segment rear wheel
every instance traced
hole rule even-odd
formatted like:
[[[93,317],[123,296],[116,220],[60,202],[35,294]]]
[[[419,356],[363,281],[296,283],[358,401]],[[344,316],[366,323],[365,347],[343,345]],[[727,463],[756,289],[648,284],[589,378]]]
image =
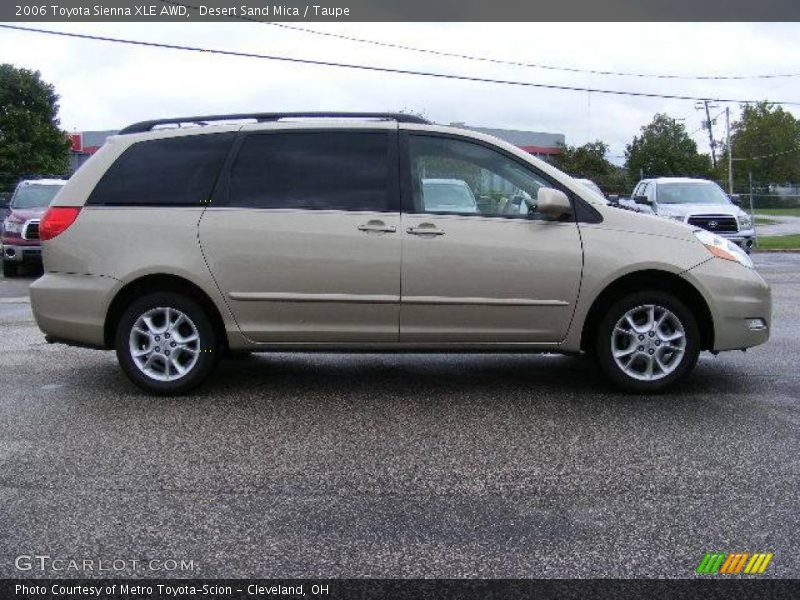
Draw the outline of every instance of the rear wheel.
[[[3,277],[9,278],[17,276],[18,272],[17,265],[8,261],[3,260]]]
[[[204,310],[190,298],[176,293],[155,293],[137,299],[123,312],[116,334],[116,352],[121,367],[132,382],[149,393],[160,395],[180,395],[196,387],[206,379],[216,364],[218,352],[217,342],[213,327]]]
[[[683,303],[671,294],[660,291],[646,291],[628,295],[612,305],[599,325],[595,345],[599,364],[614,384],[626,391],[642,393],[653,393],[662,391],[689,373],[696,364],[700,348],[700,335],[696,320]]]

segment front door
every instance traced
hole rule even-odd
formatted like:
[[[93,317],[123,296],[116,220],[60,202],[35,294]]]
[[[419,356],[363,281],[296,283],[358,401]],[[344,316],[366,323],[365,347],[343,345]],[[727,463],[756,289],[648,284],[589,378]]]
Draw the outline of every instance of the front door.
[[[396,342],[398,338],[400,283],[400,227],[396,129],[378,125],[374,129],[361,131],[327,130],[259,130],[246,132],[222,185],[226,191],[220,206],[213,205],[204,212],[200,224],[200,243],[212,274],[225,297],[242,332],[252,340],[265,343],[349,343]]]
[[[407,132],[403,146],[404,188],[402,287],[400,341],[433,344],[470,344],[558,342],[565,338],[574,310],[582,273],[582,247],[576,220],[553,221],[535,210],[538,189],[554,184],[521,160],[487,145],[463,138]]]

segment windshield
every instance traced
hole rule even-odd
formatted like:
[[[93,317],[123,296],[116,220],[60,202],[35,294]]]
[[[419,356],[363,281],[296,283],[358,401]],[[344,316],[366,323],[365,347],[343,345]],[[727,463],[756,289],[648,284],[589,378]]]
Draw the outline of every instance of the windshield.
[[[722,189],[716,184],[709,182],[698,182],[696,183],[671,183],[659,184],[657,190],[657,202],[660,204],[730,204],[728,197]]]
[[[58,185],[42,185],[32,184],[18,188],[9,206],[13,209],[29,209],[45,207],[50,203],[62,186]]]
[[[423,179],[423,193],[425,210],[433,212],[477,212],[477,207],[475,199],[466,182],[437,182]]]

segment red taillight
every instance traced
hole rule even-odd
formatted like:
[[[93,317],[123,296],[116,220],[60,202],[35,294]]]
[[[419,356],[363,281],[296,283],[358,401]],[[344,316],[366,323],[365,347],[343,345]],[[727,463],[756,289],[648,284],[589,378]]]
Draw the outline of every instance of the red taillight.
[[[75,221],[80,211],[80,207],[51,207],[45,213],[40,223],[39,232],[40,239],[44,241],[52,239],[67,230]]]

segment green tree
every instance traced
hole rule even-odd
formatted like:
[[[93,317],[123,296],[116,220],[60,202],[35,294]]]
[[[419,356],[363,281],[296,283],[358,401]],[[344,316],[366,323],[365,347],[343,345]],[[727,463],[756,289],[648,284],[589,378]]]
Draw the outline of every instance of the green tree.
[[[1,64],[0,69],[0,190],[9,190],[18,179],[28,176],[43,175],[61,175],[67,172],[69,143],[65,133],[59,129],[58,110],[58,98],[53,86],[42,81],[39,72],[16,68],[9,64]]]
[[[635,137],[626,149],[626,167],[632,179],[638,179],[641,172],[646,177],[669,176],[685,176],[708,177],[711,169],[710,156],[698,153],[697,145],[689,136],[683,123],[679,122],[665,114],[659,112],[650,123],[642,127],[640,135]]]
[[[554,165],[561,170],[575,177],[590,179],[596,183],[607,193],[618,193],[626,190],[628,186],[625,175],[605,157],[610,147],[602,141],[598,140],[577,147],[566,145],[561,147],[561,152],[554,157]]]
[[[780,106],[772,105],[765,101],[754,105],[743,105],[740,119],[732,124],[731,133],[731,144],[735,160],[734,167],[734,184],[736,189],[743,190],[748,188],[749,171],[753,173],[753,178],[759,188],[769,184],[779,184],[791,182],[800,182],[800,121]],[[728,173],[727,148],[724,148],[719,167],[719,178],[727,181]]]

